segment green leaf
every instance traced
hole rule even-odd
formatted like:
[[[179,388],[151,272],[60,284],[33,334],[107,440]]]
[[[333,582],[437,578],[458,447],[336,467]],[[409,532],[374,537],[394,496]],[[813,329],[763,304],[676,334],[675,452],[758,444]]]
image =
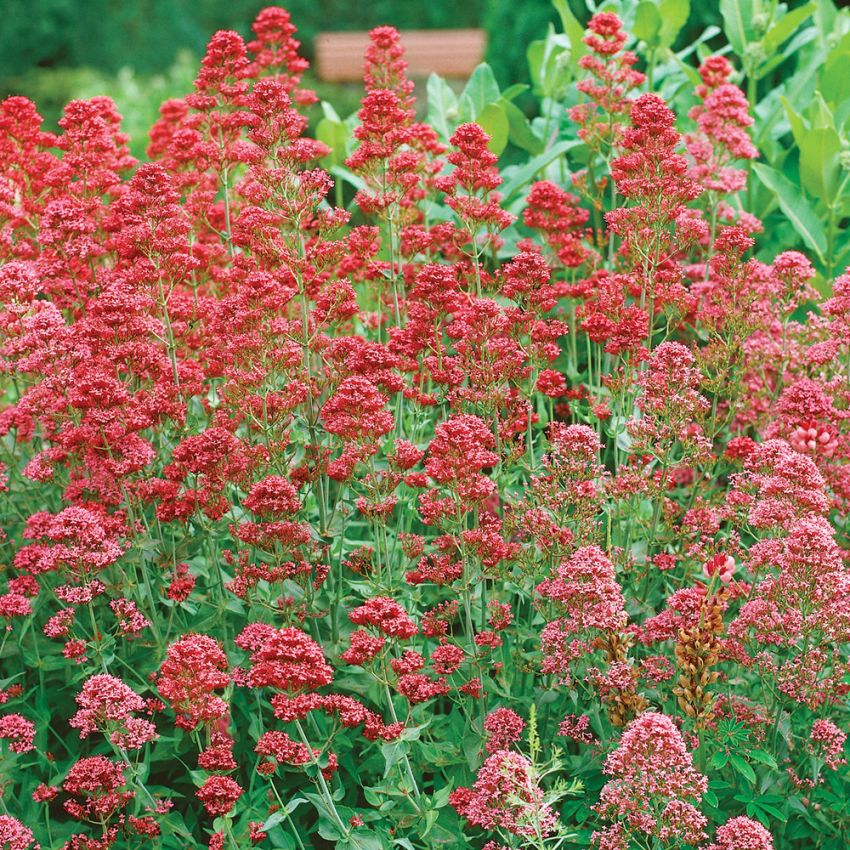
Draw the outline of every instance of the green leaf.
[[[316,127],[315,138],[330,147],[330,154],[320,159],[321,165],[327,169],[343,164],[346,157],[346,146],[348,138],[348,131],[345,125],[341,122],[326,118],[322,118]]]
[[[424,825],[420,833],[420,838],[425,838],[431,830],[439,817],[439,812],[434,810],[429,810],[424,813]]]
[[[765,828],[769,827],[769,818],[767,812],[763,810],[752,801],[751,801],[746,804],[746,812],[748,817],[754,818],[760,822]]]
[[[446,141],[451,137],[457,124],[458,108],[458,99],[454,92],[447,82],[433,72],[428,78],[427,87],[427,97],[428,103],[427,120]]]
[[[566,0],[552,0],[552,4],[560,17],[563,29],[569,40],[571,57],[573,67],[577,67],[579,59],[587,53],[589,49],[584,43],[584,28],[572,12]]]
[[[683,61],[678,54],[674,54],[673,58],[681,70],[689,80],[694,87],[701,85],[702,81],[697,69],[691,65]]]
[[[317,831],[320,836],[327,841],[334,842],[340,842],[344,839],[344,835],[337,824],[329,819],[320,809],[320,818]]]
[[[660,38],[662,23],[658,8],[652,0],[644,0],[637,7],[633,29],[634,35],[651,47],[659,47],[661,43]]]
[[[811,124],[814,129],[819,129],[826,128],[835,129],[835,120],[832,111],[819,91],[816,91],[809,110],[809,117]]]
[[[450,785],[445,785],[436,791],[431,798],[430,805],[435,809],[443,808],[447,805],[451,790]]]
[[[570,52],[569,39],[563,35],[556,34],[551,24],[546,39],[532,42],[526,52],[534,93],[539,96],[552,97],[559,93],[560,89],[570,81]]]
[[[462,92],[459,97],[458,120],[459,123],[470,122],[474,120],[476,113],[475,106],[471,97],[468,93]]]
[[[815,23],[820,33],[824,35],[821,37],[825,39],[827,33],[835,32],[836,17],[838,17],[839,11],[833,0],[817,0],[816,4],[815,19]]]
[[[476,120],[486,106],[498,100],[500,96],[500,92],[498,84],[491,68],[487,63],[481,63],[473,71],[460,97],[468,97],[472,105],[472,118]]]
[[[710,763],[713,770],[719,770],[726,766],[729,760],[729,756],[727,752],[723,751],[719,751],[713,755]]]
[[[288,814],[295,810],[300,804],[308,802],[304,797],[296,797],[286,803],[284,809],[275,812],[266,819],[261,828],[264,831],[268,831],[285,820]]]
[[[510,86],[501,93],[501,99],[507,101],[511,101],[530,88],[527,84],[522,84],[518,83]]]
[[[358,190],[365,190],[367,187],[367,183],[358,176],[343,166],[335,166],[329,169],[332,176],[338,177],[349,183]]]
[[[546,49],[546,42],[543,40],[536,40],[531,42],[526,50],[526,58],[529,70],[530,79],[532,80],[534,93],[537,95],[541,95],[543,91],[543,64],[545,59]]]
[[[769,827],[771,820],[778,820],[781,822],[787,822],[788,816],[773,804],[781,804],[783,800],[774,796],[761,796],[752,798],[747,794],[735,795],[735,800],[745,804],[747,815],[758,819],[764,826]]]
[[[337,850],[381,850],[386,846],[380,836],[374,833],[360,832],[352,832],[347,841],[340,841],[337,845]]]
[[[725,32],[733,51],[742,58],[752,34],[750,24],[754,15],[753,0],[720,0],[720,11],[723,19]]]
[[[760,750],[751,750],[748,754],[750,759],[757,762],[767,765],[774,769],[777,769],[777,763],[774,757],[770,753]]]
[[[798,148],[808,131],[808,126],[803,118],[793,107],[788,99],[783,95],[780,100],[784,107],[785,113],[789,122],[794,140]]]
[[[533,155],[537,155],[543,151],[544,143],[535,135],[525,114],[513,103],[503,97],[499,103],[507,118],[509,126],[509,139],[511,143]]]
[[[661,0],[659,7],[659,12],[661,20],[661,27],[660,38],[661,46],[671,48],[680,32],[687,22],[690,12],[690,0]]]
[[[850,100],[850,90],[847,85],[847,70],[850,63],[850,50],[845,49],[841,51],[832,51],[829,56],[821,71],[818,87],[826,101],[834,105]]]
[[[394,741],[383,744],[381,748],[385,761],[385,770],[384,777],[387,777],[395,765],[399,763],[409,751],[409,746],[406,742],[400,741]]]
[[[788,816],[779,809],[772,805],[764,803],[764,802],[757,799],[753,801],[754,806],[758,809],[763,811],[775,819],[785,823],[788,819]]]
[[[333,106],[328,102],[323,100],[321,103],[322,112],[324,117],[332,121],[341,122],[341,119]]]
[[[754,72],[756,79],[761,80],[777,67],[784,62],[788,55],[777,51],[770,56],[764,63],[758,65],[757,69]]]
[[[709,56],[713,51],[705,46],[705,43],[721,33],[721,29],[716,26],[712,25],[705,28],[697,38],[675,54],[680,59],[684,59],[699,48],[704,48]]]
[[[430,725],[430,721],[419,725],[406,727],[402,732],[400,738],[405,741],[417,741],[420,739],[422,731]]]
[[[490,103],[479,113],[476,120],[489,136],[488,149],[497,156],[501,154],[507,145],[509,136],[509,122],[504,109],[497,103]]]
[[[756,776],[755,772],[745,759],[736,753],[732,753],[730,756],[730,762],[735,771],[745,778],[752,784],[756,784]]]
[[[774,193],[783,213],[791,222],[803,240],[817,255],[823,265],[826,251],[826,236],[819,218],[796,186],[783,175],[774,169],[759,163],[753,163],[753,169],[763,184]]]
[[[763,39],[764,48],[769,53],[775,52],[795,31],[802,23],[814,14],[816,7],[816,3],[809,3],[790,11],[770,27]]]
[[[833,203],[838,191],[840,179],[840,167],[838,159],[841,148],[841,142],[838,134],[833,128],[816,128],[811,130],[802,138],[800,146],[800,176],[803,187],[812,195],[823,200],[829,207]]]
[[[519,191],[527,187],[534,178],[536,173],[542,170],[554,160],[566,151],[581,144],[579,140],[566,140],[557,143],[550,148],[518,168],[504,184],[501,188],[503,193],[503,204],[507,205]]]

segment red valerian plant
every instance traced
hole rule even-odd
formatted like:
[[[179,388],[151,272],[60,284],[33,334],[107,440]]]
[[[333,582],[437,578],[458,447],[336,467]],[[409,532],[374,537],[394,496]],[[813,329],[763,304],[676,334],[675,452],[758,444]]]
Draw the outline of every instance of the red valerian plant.
[[[163,105],[144,164],[132,160],[114,103],[105,98],[71,102],[53,135],[24,97],[0,103],[0,495],[3,505],[0,665],[0,849],[336,847],[346,850],[441,847],[630,850],[796,850],[816,832],[823,848],[845,846],[850,655],[850,273],[824,282],[801,253],[757,254],[760,223],[743,207],[754,122],[729,61],[707,57],[679,113],[647,84],[619,17],[603,11],[590,20],[570,115],[576,157],[502,174],[490,135],[475,121],[439,129],[420,122],[400,36],[391,26],[373,30],[365,59],[366,92],[349,147],[334,151],[334,176],[318,166],[332,151],[306,135],[313,94],[299,87],[305,67],[288,13],[275,7],[259,13],[250,43],[233,31],[213,36],[191,94]]]

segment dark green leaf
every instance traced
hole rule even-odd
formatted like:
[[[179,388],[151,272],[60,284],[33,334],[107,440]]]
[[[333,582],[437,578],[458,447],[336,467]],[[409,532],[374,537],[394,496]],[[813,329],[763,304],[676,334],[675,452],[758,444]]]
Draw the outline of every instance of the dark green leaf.
[[[730,762],[735,771],[748,780],[751,784],[755,784],[756,780],[756,776],[755,772],[745,759],[736,753],[732,753],[730,756]]]
[[[751,760],[767,765],[775,769],[777,768],[777,763],[774,757],[770,753],[760,750],[752,750],[747,754]]]
[[[729,755],[725,751],[721,751],[714,754],[710,762],[712,770],[719,770],[726,766],[729,760]]]

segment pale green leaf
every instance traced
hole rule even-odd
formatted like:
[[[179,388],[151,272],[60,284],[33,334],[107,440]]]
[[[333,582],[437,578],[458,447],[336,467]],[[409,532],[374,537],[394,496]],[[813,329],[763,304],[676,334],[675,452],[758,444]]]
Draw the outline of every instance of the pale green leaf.
[[[747,46],[752,36],[751,24],[754,12],[752,0],[720,0],[719,6],[724,25],[724,30],[733,50],[739,57],[743,57]]]
[[[508,120],[509,126],[509,140],[518,147],[533,155],[537,155],[543,151],[544,143],[535,135],[525,114],[513,103],[504,99],[504,96],[499,102]]]
[[[777,51],[786,40],[791,37],[801,24],[814,14],[816,3],[808,3],[790,11],[782,17],[769,29],[764,38],[763,43],[766,50],[770,53]]]
[[[660,42],[663,47],[672,47],[680,32],[687,22],[690,12],[690,0],[662,0],[659,4],[659,11],[661,22]]]
[[[633,29],[634,35],[652,48],[660,46],[660,36],[662,23],[658,8],[652,0],[644,0],[637,7]]]
[[[478,115],[476,121],[490,137],[488,148],[493,154],[500,155],[507,145],[509,134],[509,123],[504,109],[497,103],[489,103]]]
[[[318,123],[315,133],[315,138],[330,147],[330,154],[320,159],[320,164],[327,169],[343,164],[346,157],[346,146],[349,135],[347,129],[343,123],[329,118],[323,118]]]
[[[500,96],[500,90],[491,67],[486,63],[481,63],[473,71],[460,97],[468,97],[472,107],[472,113],[471,118],[476,119],[488,104],[494,103]]]
[[[800,171],[801,183],[808,193],[821,199],[829,206],[834,202],[840,181],[839,155],[841,148],[841,142],[838,134],[833,128],[813,128],[804,136],[800,145]]]
[[[428,78],[427,87],[427,97],[428,101],[427,120],[437,131],[444,140],[448,140],[452,134],[457,124],[458,110],[458,102],[457,97],[447,82],[436,74],[432,73]]]
[[[552,0],[552,4],[560,17],[563,29],[569,39],[572,64],[576,68],[579,59],[587,53],[589,48],[584,43],[584,28],[572,12],[566,0]]]
[[[796,229],[802,239],[817,255],[823,264],[826,251],[826,235],[820,220],[808,202],[790,180],[774,169],[756,162],[752,168],[763,184],[774,193],[782,211]]]

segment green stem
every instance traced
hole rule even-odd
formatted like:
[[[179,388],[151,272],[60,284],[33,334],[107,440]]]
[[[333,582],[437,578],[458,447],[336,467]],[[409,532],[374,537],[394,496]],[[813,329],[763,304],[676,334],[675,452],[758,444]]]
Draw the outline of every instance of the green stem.
[[[329,788],[322,772],[318,765],[318,760],[314,758],[314,764],[317,769],[317,777],[323,799],[329,814],[340,830],[343,836],[347,836],[349,832],[349,828],[343,822],[337,810]],[[309,743],[300,721],[296,719],[295,724],[302,742],[312,754],[313,750]]]

